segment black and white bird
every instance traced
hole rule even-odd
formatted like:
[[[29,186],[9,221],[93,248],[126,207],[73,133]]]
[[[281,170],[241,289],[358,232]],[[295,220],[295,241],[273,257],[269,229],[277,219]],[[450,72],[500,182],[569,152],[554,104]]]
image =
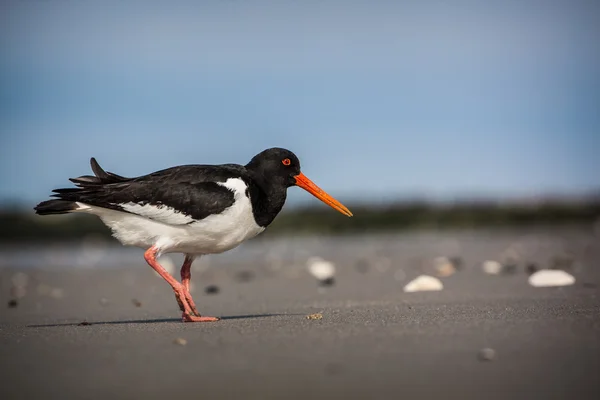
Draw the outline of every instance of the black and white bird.
[[[38,215],[73,213],[86,213],[98,216],[112,231],[114,237],[124,245],[144,248],[146,262],[172,286],[185,322],[199,322],[218,321],[215,317],[201,316],[197,310],[189,290],[192,263],[198,256],[225,252],[258,235],[273,221],[284,205],[288,187],[299,186],[346,216],[353,216],[348,209],[317,186],[301,172],[299,159],[291,151],[281,148],[270,148],[253,157],[248,164],[198,165],[177,166],[134,178],[123,177],[103,170],[95,159],[91,157],[91,167],[95,176],[86,175],[70,179],[77,187],[54,190],[53,199],[41,202],[34,208]],[[156,261],[162,253],[185,253],[185,258],[181,271],[181,284]]]

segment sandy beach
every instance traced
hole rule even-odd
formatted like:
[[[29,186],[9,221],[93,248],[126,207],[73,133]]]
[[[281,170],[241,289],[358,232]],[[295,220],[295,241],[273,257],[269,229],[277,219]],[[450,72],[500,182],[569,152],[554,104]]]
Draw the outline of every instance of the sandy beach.
[[[337,262],[335,280],[331,286],[321,286],[302,264],[277,270],[241,262],[228,268],[209,268],[193,273],[194,297],[201,312],[223,318],[217,323],[183,324],[171,289],[143,263],[119,268],[1,269],[0,345],[2,378],[1,399],[152,399],[167,398],[312,399],[471,398],[476,399],[599,398],[600,330],[599,245],[587,251],[583,263],[571,272],[578,279],[574,285],[555,288],[533,288],[527,282],[527,274],[521,267],[509,274],[494,276],[483,273],[468,250],[463,250],[464,267],[442,279],[444,290],[435,292],[403,293],[403,284],[425,271],[404,259],[392,259],[392,266],[359,267],[348,261]],[[26,274],[26,292],[15,298],[14,281],[16,273]],[[307,319],[307,314],[322,314],[322,319]]]

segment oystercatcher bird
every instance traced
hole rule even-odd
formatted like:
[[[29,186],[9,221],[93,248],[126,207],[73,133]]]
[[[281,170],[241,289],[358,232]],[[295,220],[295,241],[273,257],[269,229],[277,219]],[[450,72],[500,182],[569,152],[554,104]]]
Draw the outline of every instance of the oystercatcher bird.
[[[144,257],[148,264],[170,284],[175,294],[184,322],[201,322],[218,321],[215,317],[202,316],[197,310],[189,290],[192,263],[198,256],[225,252],[264,231],[282,209],[286,199],[287,189],[292,186],[299,186],[346,216],[353,216],[348,209],[317,186],[301,172],[299,159],[291,151],[281,148],[270,148],[254,156],[248,164],[198,165],[177,166],[134,178],[128,178],[103,170],[93,157],[90,162],[94,176],[87,175],[69,179],[78,187],[53,190],[55,199],[40,202],[35,208],[37,214],[42,215],[78,212],[96,215],[111,229],[115,238],[124,245],[145,248]],[[162,253],[185,253],[185,258],[181,270],[181,284],[156,261]]]

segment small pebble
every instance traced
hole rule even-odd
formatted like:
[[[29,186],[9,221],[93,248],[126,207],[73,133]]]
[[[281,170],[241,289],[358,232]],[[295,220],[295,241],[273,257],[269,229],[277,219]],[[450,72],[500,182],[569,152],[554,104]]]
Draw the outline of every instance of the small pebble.
[[[526,273],[529,275],[531,275],[539,270],[538,266],[534,263],[528,263],[525,268]]]
[[[218,286],[214,285],[210,285],[206,287],[205,288],[205,293],[208,294],[215,294],[219,293],[220,290]]]
[[[187,340],[183,338],[178,338],[174,339],[173,343],[177,345],[184,346],[187,344]]]
[[[309,320],[321,320],[323,317],[324,316],[320,313],[316,313],[308,315],[305,317]]]
[[[8,307],[11,308],[16,308],[18,305],[18,301],[16,299],[12,299],[8,301]]]
[[[502,264],[497,261],[491,260],[487,260],[482,264],[482,268],[483,270],[486,274],[495,275],[499,275],[502,271]]]
[[[478,359],[481,361],[492,361],[495,357],[495,350],[494,350],[490,348],[484,348],[479,351],[478,355]]]
[[[99,301],[99,303],[103,306],[109,305],[107,304],[109,303],[108,299],[104,298],[101,298]]]
[[[141,307],[142,305],[141,301],[140,301],[137,299],[132,299],[132,302],[135,307]]]
[[[321,286],[332,286],[335,284],[335,280],[333,277],[329,277],[329,278],[324,279],[320,281]]]
[[[509,274],[513,274],[517,272],[517,264],[515,263],[508,263],[504,264],[501,272],[504,274],[508,275]]]
[[[457,271],[462,269],[464,265],[463,260],[461,257],[456,256],[454,257],[450,257],[450,259],[449,259],[452,264]]]
[[[438,257],[433,261],[437,276],[442,277],[447,277],[455,273],[456,269],[452,262],[446,257]]]
[[[92,324],[86,321],[84,321],[80,323],[79,322],[78,326],[87,326],[92,325]]]
[[[254,273],[251,271],[239,271],[235,276],[235,280],[243,283],[252,281],[254,278]]]

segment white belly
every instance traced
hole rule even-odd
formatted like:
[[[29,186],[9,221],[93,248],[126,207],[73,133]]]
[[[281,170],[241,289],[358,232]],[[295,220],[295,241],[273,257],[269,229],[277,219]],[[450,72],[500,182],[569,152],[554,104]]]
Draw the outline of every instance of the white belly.
[[[112,230],[114,237],[124,245],[141,247],[146,249],[153,246],[157,247],[161,253],[167,253],[178,252],[192,254],[211,254],[220,253],[231,249],[262,232],[265,228],[258,226],[253,217],[251,202],[245,194],[245,187],[235,187],[234,194],[234,204],[221,213],[208,216],[200,221],[189,223],[171,224],[150,219],[136,214],[78,203],[80,208],[76,211],[89,213],[99,216],[104,223]],[[146,204],[146,215],[156,215],[158,208]],[[182,222],[182,214],[172,216],[174,221]],[[160,209],[164,215],[165,207]],[[172,214],[176,212],[171,209]]]

